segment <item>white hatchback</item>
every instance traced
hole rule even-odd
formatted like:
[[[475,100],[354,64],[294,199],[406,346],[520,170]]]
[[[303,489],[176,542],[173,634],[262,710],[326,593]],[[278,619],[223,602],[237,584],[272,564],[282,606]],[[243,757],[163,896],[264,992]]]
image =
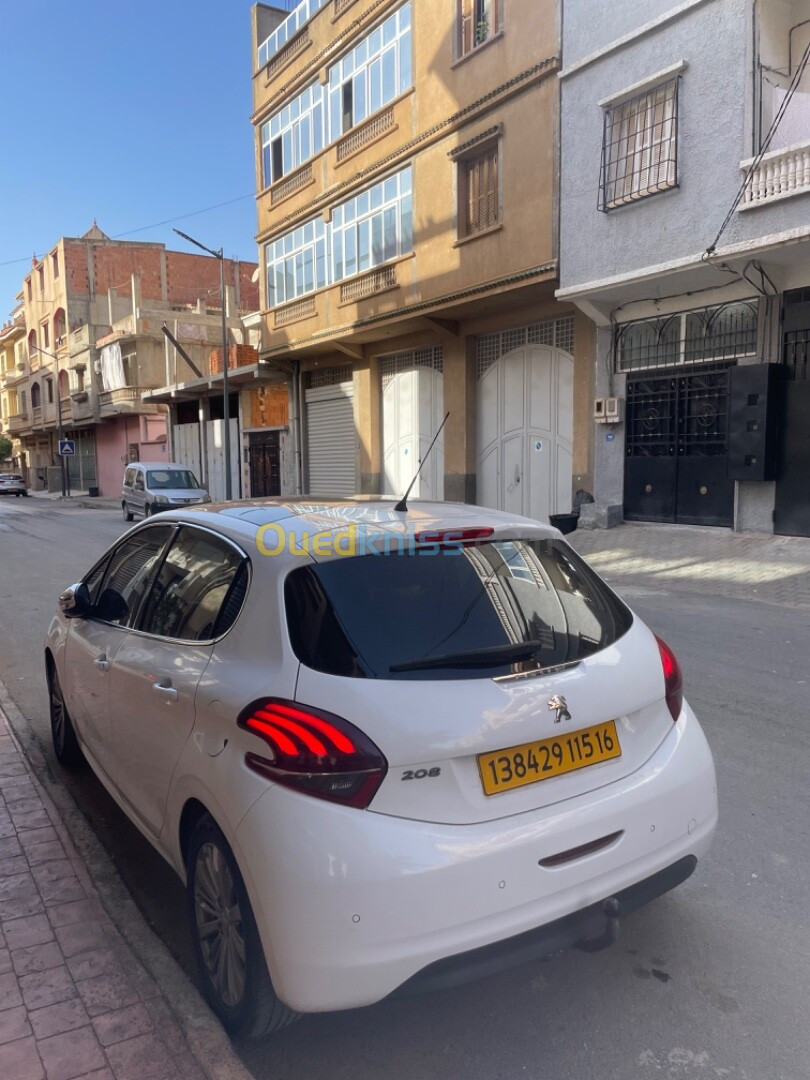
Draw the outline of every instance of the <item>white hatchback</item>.
[[[717,822],[716,774],[706,738],[682,694],[681,673],[675,656],[574,552],[557,531],[532,521],[470,506],[416,502],[404,513],[387,502],[357,500],[330,503],[258,502],[171,511],[132,529],[63,597],[44,642],[55,750],[65,765],[86,757],[117,803],[187,882],[190,925],[207,998],[231,1034],[256,1035],[283,1025],[298,1013],[369,1005],[395,992],[448,985],[576,945],[593,950],[613,941],[624,916],[686,879],[709,847]]]

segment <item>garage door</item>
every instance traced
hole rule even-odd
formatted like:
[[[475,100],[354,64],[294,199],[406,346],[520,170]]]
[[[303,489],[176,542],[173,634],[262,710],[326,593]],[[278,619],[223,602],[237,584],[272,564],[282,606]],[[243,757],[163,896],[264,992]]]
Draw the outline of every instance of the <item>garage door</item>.
[[[354,495],[356,491],[356,439],[353,403],[353,384],[351,380],[305,390],[307,437],[307,491],[309,495],[337,498]]]

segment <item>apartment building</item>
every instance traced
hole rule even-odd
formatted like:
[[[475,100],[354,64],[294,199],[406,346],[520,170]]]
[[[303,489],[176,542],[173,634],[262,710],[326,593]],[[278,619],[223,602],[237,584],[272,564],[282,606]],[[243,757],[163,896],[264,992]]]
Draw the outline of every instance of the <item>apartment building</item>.
[[[422,497],[473,502],[542,518],[571,509],[573,491],[591,486],[590,410],[594,393],[594,332],[589,321],[572,303],[556,301],[557,270],[559,21],[554,0],[306,0],[284,11],[258,3],[253,10],[253,86],[261,301],[256,334],[261,358],[288,385],[290,423],[253,431],[256,442],[280,438],[291,484],[316,497],[360,492],[402,494],[447,413],[447,421],[413,491]]]
[[[25,325],[22,311],[16,310],[12,317],[0,330],[0,433],[10,440],[12,447],[10,457],[0,463],[0,471],[6,471],[9,466],[15,470],[22,466],[22,446],[20,435],[29,421],[25,386],[26,378],[25,347]]]
[[[594,433],[594,506],[585,512],[601,525],[622,519],[728,526],[744,530],[810,535],[810,378],[807,365],[810,316],[810,14],[806,0],[615,0],[608,17],[596,17],[590,0],[565,0],[562,88],[561,263],[559,298],[574,303],[598,325]]]
[[[45,257],[35,260],[19,294],[25,327],[22,355],[25,399],[29,412],[20,428],[30,487],[57,490],[62,482],[57,442],[60,435],[75,442],[75,456],[66,459],[71,490],[95,490],[102,495],[119,495],[124,466],[130,459],[168,460],[168,410],[164,403],[144,400],[145,393],[166,383],[166,349],[162,326],[173,322],[182,339],[186,325],[196,324],[189,333],[196,344],[208,339],[200,326],[218,324],[222,306],[219,262],[215,258],[166,250],[163,244],[113,241],[96,224],[80,238],[63,237]],[[226,279],[236,306],[257,304],[256,265],[226,261]]]

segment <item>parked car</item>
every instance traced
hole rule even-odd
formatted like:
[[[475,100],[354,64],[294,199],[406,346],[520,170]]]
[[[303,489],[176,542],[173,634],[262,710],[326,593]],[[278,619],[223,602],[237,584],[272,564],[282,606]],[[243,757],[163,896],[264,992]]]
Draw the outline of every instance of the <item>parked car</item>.
[[[0,494],[13,494],[18,497],[22,496],[27,497],[28,493],[27,486],[23,478],[20,474],[12,473],[0,473]]]
[[[133,521],[135,514],[145,517],[173,508],[212,502],[209,494],[198,482],[193,472],[184,465],[169,463],[136,462],[130,464],[125,471],[122,489],[122,511],[126,521]]]
[[[206,996],[230,1033],[255,1036],[288,1023],[298,1013],[370,1005],[398,991],[444,986],[577,945],[590,951],[612,942],[624,917],[686,879],[709,848],[718,818],[714,764],[699,722],[683,697],[681,671],[675,656],[550,526],[478,507],[416,502],[404,513],[388,502],[295,503],[278,500],[171,511],[130,530],[61,598],[44,643],[55,754],[65,766],[85,758],[122,809],[186,882],[192,937]]]

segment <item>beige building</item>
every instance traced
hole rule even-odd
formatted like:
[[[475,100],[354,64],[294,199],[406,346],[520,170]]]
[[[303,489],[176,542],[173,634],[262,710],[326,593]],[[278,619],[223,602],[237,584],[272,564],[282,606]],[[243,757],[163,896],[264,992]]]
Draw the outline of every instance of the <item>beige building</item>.
[[[27,376],[27,366],[25,342],[25,325],[22,311],[18,309],[11,318],[0,330],[0,433],[12,443],[11,455],[0,461],[0,472],[24,468],[25,464],[22,448],[21,436],[30,426],[26,392]]]
[[[558,269],[557,214],[559,25],[554,0],[308,0],[285,12],[260,4],[253,7],[254,107],[261,301],[257,335],[261,358],[290,374],[291,421],[280,430],[300,468],[300,489],[314,495],[403,492],[444,416],[448,421],[414,491],[423,497],[476,502],[542,518],[571,509],[573,491],[590,487],[594,344],[591,323],[572,307],[554,300]]]

